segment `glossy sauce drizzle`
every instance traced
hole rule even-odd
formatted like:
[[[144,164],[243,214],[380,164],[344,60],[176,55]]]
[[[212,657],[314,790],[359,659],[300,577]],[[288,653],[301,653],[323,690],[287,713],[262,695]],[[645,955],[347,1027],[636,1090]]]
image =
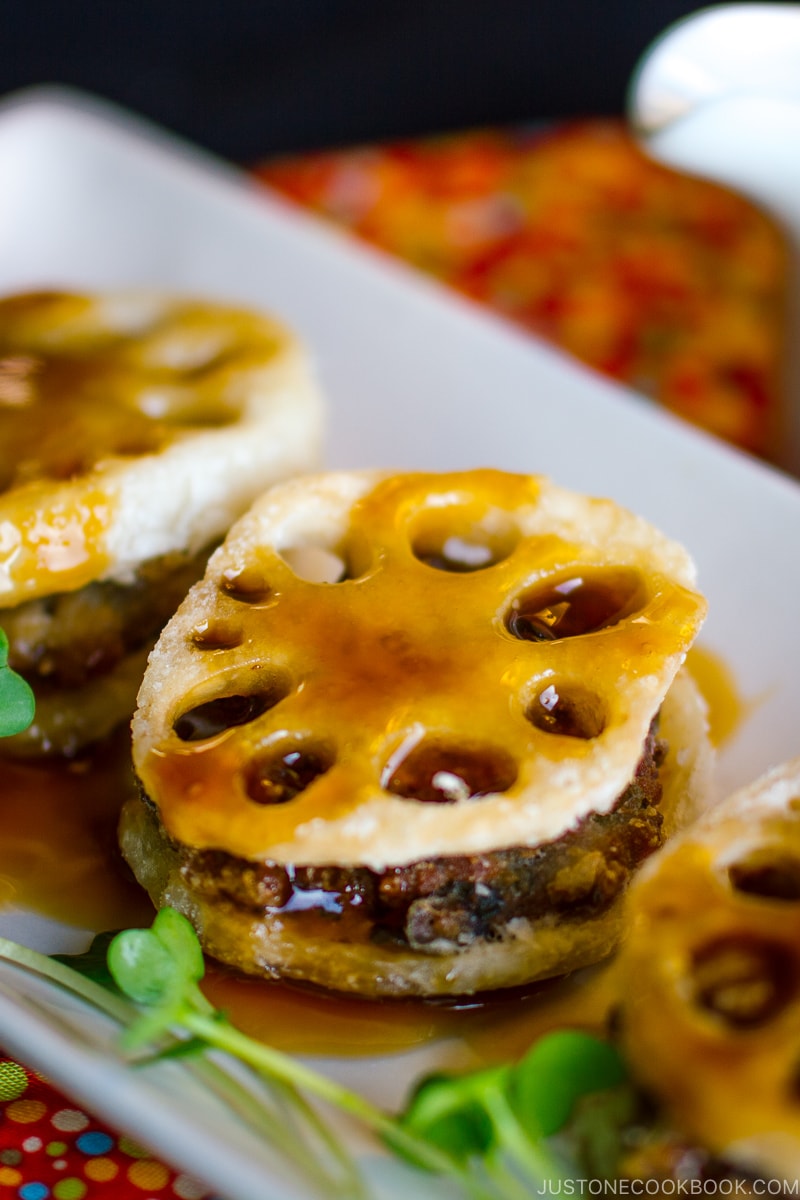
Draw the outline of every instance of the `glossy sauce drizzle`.
[[[0,758],[0,824],[4,830],[0,846],[0,904],[26,907],[78,927],[103,930],[151,924],[154,909],[145,893],[133,881],[116,848],[116,824],[120,806],[133,789],[127,730],[115,740],[78,762],[35,764]],[[460,1037],[487,1061],[520,1054],[536,1036],[565,1022],[600,1031],[609,1002],[605,991],[594,983],[597,972],[582,972],[572,980],[545,983],[491,997],[470,998],[456,1004],[353,999],[240,977],[210,963],[204,987],[213,1003],[226,1011],[242,1030],[288,1052],[350,1057],[393,1054],[445,1037]]]
[[[526,989],[451,1005],[413,1001],[374,1001],[345,998],[238,977],[210,964],[205,985],[208,996],[247,1033],[290,1052],[345,1056],[368,1056],[395,1053],[444,1037],[460,1037],[485,1061],[515,1058],[543,1033],[566,1024],[597,1032],[604,1028],[615,997],[613,965],[584,970],[567,979],[550,981]],[[116,848],[116,824],[120,806],[133,789],[127,730],[113,741],[79,762],[33,764],[0,758],[0,827],[0,905],[18,904],[80,927],[102,930],[149,924],[154,913],[149,899],[131,878]],[[731,736],[749,710],[729,670],[720,658],[704,648],[693,648],[687,663],[709,704],[712,735],[717,744]]]
[[[58,591],[71,590],[100,577],[114,562],[108,542],[120,499],[122,466],[127,471],[139,460],[159,453],[188,433],[231,424],[241,417],[243,386],[252,370],[263,370],[281,349],[286,336],[268,318],[224,307],[152,297],[97,297],[58,292],[36,292],[0,298],[0,595],[7,606]]]
[[[750,713],[753,702],[744,699],[741,695],[734,675],[721,656],[702,645],[695,644],[688,652],[686,666],[708,705],[709,735],[713,745],[720,746],[733,736]]]
[[[151,922],[153,911],[151,902],[131,878],[116,849],[116,826],[120,805],[135,789],[127,752],[129,738],[125,731],[92,756],[66,764],[59,761],[37,763],[0,758],[0,826],[4,832],[0,844],[0,902],[31,909],[82,928],[104,930]]]

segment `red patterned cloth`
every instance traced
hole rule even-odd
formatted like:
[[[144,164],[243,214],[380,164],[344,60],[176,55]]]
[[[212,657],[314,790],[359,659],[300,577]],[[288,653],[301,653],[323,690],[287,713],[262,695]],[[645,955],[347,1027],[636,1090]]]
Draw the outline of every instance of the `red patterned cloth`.
[[[744,199],[718,186],[671,171],[647,159],[619,120],[593,119],[536,130],[488,130],[289,158],[261,164],[257,176],[293,199],[380,248],[398,256],[692,422],[752,452],[769,457],[780,449],[781,366],[787,248],[775,224]]]
[[[23,1200],[201,1200],[213,1200],[205,1187],[190,1177],[163,1164],[130,1139],[120,1135],[66,1099],[43,1078],[8,1058],[0,1058],[0,1196]]]

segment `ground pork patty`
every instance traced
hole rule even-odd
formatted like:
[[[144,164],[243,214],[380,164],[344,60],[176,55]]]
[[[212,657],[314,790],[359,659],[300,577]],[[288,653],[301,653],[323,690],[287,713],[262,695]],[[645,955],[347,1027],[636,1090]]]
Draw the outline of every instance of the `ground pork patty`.
[[[75,689],[111,671],[124,657],[154,641],[191,586],[203,574],[212,546],[196,554],[174,553],[144,562],[129,585],[111,581],[94,581],[73,592],[66,592],[28,601],[15,608],[0,610],[0,620],[9,640],[9,664],[40,692],[40,688]]]
[[[169,839],[151,802],[143,796],[173,854],[177,854],[186,886],[206,902],[227,904],[255,914],[276,910],[297,920],[322,918],[337,923],[337,934],[391,942],[427,953],[448,952],[483,939],[490,941],[502,935],[503,928],[514,918],[536,919],[550,914],[586,919],[606,911],[623,890],[636,867],[662,844],[661,782],[658,774],[666,749],[656,734],[654,721],[633,779],[609,814],[593,814],[556,841],[535,848],[517,847],[477,855],[432,858],[378,872],[362,867],[281,865],[248,861],[217,850],[199,851]]]

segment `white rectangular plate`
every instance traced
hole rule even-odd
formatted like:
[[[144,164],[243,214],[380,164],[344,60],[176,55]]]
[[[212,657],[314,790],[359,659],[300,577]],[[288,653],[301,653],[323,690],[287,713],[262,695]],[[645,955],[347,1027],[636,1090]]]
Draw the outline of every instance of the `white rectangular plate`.
[[[800,751],[800,624],[797,613],[800,590],[800,487],[713,441],[415,274],[292,208],[227,167],[123,114],[74,94],[48,90],[24,94],[0,107],[0,292],[43,285],[73,288],[154,286],[240,301],[276,311],[297,328],[312,348],[330,408],[329,466],[457,469],[484,465],[549,475],[562,485],[613,498],[647,517],[691,549],[711,608],[702,643],[725,660],[746,703],[747,717],[720,756],[720,787],[726,791]],[[304,1184],[284,1177],[266,1148],[219,1112],[184,1079],[176,1105],[174,1080],[144,1081],[67,1035],[44,1035],[19,998],[0,993],[0,1043],[41,1067],[82,1099],[180,1165],[190,1167],[234,1200],[304,1200]],[[385,1061],[325,1065],[387,1105],[397,1104],[412,1078],[453,1052],[447,1045]],[[76,935],[27,914],[5,914],[0,931],[48,950],[73,948]],[[0,992],[16,983],[7,971],[0,973]]]

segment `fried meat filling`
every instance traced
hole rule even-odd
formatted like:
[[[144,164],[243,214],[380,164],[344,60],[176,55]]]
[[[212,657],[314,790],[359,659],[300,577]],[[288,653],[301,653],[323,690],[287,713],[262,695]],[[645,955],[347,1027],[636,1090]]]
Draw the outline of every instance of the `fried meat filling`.
[[[85,708],[87,721],[96,708],[95,697],[116,709],[106,713],[112,726],[123,722],[132,713],[144,663],[123,684],[111,682],[124,676],[126,660],[146,655],[191,585],[202,577],[212,546],[196,554],[172,553],[143,563],[130,583],[96,580],[76,590],[33,599],[13,608],[0,610],[0,622],[9,639],[9,665],[29,682],[37,699],[37,727],[30,737],[12,739],[11,752],[74,754],[85,745],[110,731],[100,726],[93,732],[72,713],[68,723],[58,719],[76,708]]]
[[[194,896],[206,903],[230,906],[253,914],[278,912],[296,928],[319,933],[333,940],[380,943],[432,954],[454,952],[480,940],[495,941],[514,918],[534,920],[554,915],[564,919],[586,920],[607,910],[620,895],[639,864],[663,843],[660,769],[667,749],[658,737],[653,723],[632,781],[608,814],[593,814],[553,842],[535,847],[520,846],[474,855],[430,858],[378,872],[365,867],[282,865],[249,861],[218,850],[197,850],[169,838],[151,801],[142,797],[157,828],[165,856],[178,859],[180,872]]]
[[[44,685],[67,689],[78,687],[110,671],[127,655],[154,641],[192,584],[202,576],[210,550],[193,556],[175,553],[144,563],[131,583],[126,585],[111,581],[94,581],[77,590],[32,600],[2,612],[2,623],[10,642],[9,664],[35,687]]]

